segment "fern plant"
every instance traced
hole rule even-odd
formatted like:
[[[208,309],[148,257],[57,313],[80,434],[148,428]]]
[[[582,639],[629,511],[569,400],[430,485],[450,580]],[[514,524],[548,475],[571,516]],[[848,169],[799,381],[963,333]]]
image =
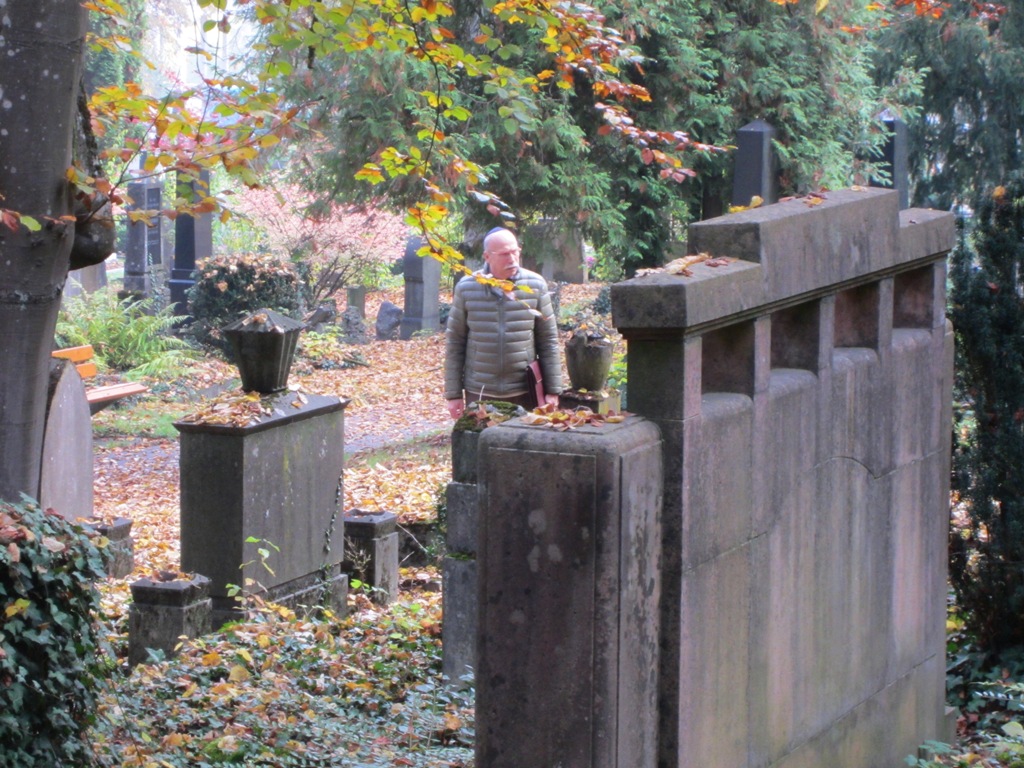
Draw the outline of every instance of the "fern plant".
[[[91,293],[73,297],[62,306],[55,333],[55,346],[62,347],[92,344],[98,366],[123,372],[130,378],[145,376],[165,376],[179,371],[181,367],[197,357],[197,353],[183,340],[173,335],[173,327],[183,319],[173,314],[170,306],[157,311],[152,300],[121,299],[114,291],[104,288]]]

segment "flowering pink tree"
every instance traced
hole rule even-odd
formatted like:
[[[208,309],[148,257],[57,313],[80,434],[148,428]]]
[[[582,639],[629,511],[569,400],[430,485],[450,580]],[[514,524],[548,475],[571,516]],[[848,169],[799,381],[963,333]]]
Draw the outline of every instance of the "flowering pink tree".
[[[311,299],[314,306],[344,286],[358,284],[373,284],[395,260],[403,255],[410,232],[402,217],[379,207],[360,207],[318,202],[308,192],[293,184],[281,183],[268,188],[246,189],[233,206],[259,230],[261,241],[259,245],[276,255],[285,256],[307,266],[311,287]]]

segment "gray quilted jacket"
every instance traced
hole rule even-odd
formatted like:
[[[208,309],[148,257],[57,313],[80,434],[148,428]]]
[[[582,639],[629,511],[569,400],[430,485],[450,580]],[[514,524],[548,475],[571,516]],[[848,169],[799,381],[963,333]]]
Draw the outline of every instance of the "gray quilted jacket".
[[[500,289],[479,282],[471,277],[464,278],[456,286],[446,329],[445,399],[461,399],[464,390],[476,397],[491,399],[521,395],[527,391],[526,368],[531,359],[540,358],[546,393],[557,394],[562,390],[559,334],[546,282],[536,273],[520,268],[515,278],[515,300],[506,297]]]

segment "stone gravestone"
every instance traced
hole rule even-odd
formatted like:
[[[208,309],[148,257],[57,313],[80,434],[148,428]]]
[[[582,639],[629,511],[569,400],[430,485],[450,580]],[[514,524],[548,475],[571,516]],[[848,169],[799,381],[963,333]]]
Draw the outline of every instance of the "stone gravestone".
[[[344,554],[344,519],[338,507],[344,452],[344,409],[348,401],[321,395],[299,395],[288,391],[264,398],[270,414],[244,426],[175,422],[180,435],[181,533],[181,564],[183,571],[209,576],[214,622],[217,626],[236,615],[237,603],[229,593],[229,585],[242,585],[251,578],[267,599],[295,607],[327,605],[340,614],[344,614],[348,583],[340,568]],[[261,547],[271,551],[265,568],[258,551]]]
[[[210,257],[212,253],[212,218],[210,214],[201,214],[197,216],[186,214],[179,214],[175,220],[175,245],[174,264],[169,282],[170,299],[174,307],[174,314],[184,316],[188,314],[187,292],[195,283],[193,276],[197,262]],[[194,201],[209,193],[209,174],[205,170],[198,181],[179,175],[178,184],[178,196]]]
[[[404,303],[404,313],[401,321],[400,338],[404,340],[411,338],[414,333],[420,331],[437,331],[439,327],[439,298],[441,263],[429,256],[418,256],[417,251],[423,243],[419,237],[412,237],[408,241],[403,260],[405,286]]]
[[[365,319],[365,306],[367,291],[366,286],[348,286],[346,290],[347,308],[355,311],[358,316]]]
[[[389,301],[383,301],[379,309],[376,321],[376,338],[379,340],[395,340],[399,338],[399,332],[402,324],[403,312],[401,308]]]
[[[369,342],[370,338],[365,319],[363,315],[353,306],[348,306],[342,314],[340,323],[344,339],[346,343],[355,344],[365,344]]]
[[[566,225],[560,221],[548,219],[528,227],[522,237],[522,263],[525,268],[538,272],[548,281],[556,281],[579,284],[584,282],[584,250],[582,236],[578,228]]]
[[[68,520],[93,517],[93,440],[90,408],[86,398],[85,386],[73,363],[66,360],[53,359],[51,366],[42,451],[41,475],[38,496],[42,509],[52,508]]]
[[[765,205],[777,202],[777,167],[772,142],[776,134],[776,129],[764,120],[757,119],[741,127],[737,132],[737,148],[735,154],[732,206],[749,206],[753,197],[757,196],[761,197]]]
[[[158,214],[153,217],[152,227],[143,221],[132,222],[126,215],[127,234],[122,295],[146,298],[152,294],[151,267],[154,263],[159,263],[162,257],[162,227],[160,218]],[[150,180],[141,180],[128,183],[128,195],[133,199],[128,211],[151,210],[159,211],[162,207],[161,187]]]
[[[881,166],[890,173],[890,178],[887,182],[872,178],[870,182],[870,186],[896,189],[899,196],[899,206],[901,210],[909,208],[908,136],[906,123],[893,115],[888,110],[880,116],[889,134],[882,150]]]

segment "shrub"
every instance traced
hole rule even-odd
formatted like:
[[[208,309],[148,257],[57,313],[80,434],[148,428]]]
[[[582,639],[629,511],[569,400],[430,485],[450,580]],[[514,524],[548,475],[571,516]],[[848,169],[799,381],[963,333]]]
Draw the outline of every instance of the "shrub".
[[[172,334],[172,328],[184,318],[173,314],[173,308],[169,306],[154,312],[152,299],[140,300],[120,299],[114,291],[104,288],[91,293],[73,297],[62,306],[56,327],[55,342],[58,347],[92,344],[97,364],[113,369],[128,372],[129,376],[166,374],[174,372],[195,355],[187,343]]]
[[[950,577],[969,632],[987,654],[1024,643],[1024,491],[1019,482],[1024,461],[1024,303],[1021,277],[1024,272],[1024,180],[1017,178],[985,199],[977,210],[977,227],[970,239],[963,238],[952,256],[950,310],[957,341],[957,398],[962,402],[960,439],[955,448],[953,486],[958,497],[950,541]]]
[[[0,501],[0,603],[5,609],[0,619],[0,766],[18,768],[88,765],[90,748],[82,736],[95,708],[94,680],[97,667],[98,632],[92,618],[99,605],[94,582],[105,575],[100,552],[84,530],[26,498],[17,504]]]
[[[193,319],[189,332],[202,344],[216,347],[230,353],[228,342],[220,333],[222,327],[258,309],[267,308],[297,319],[303,315],[302,283],[294,266],[289,262],[262,255],[213,256],[197,266],[194,284],[188,293],[190,313]]]

